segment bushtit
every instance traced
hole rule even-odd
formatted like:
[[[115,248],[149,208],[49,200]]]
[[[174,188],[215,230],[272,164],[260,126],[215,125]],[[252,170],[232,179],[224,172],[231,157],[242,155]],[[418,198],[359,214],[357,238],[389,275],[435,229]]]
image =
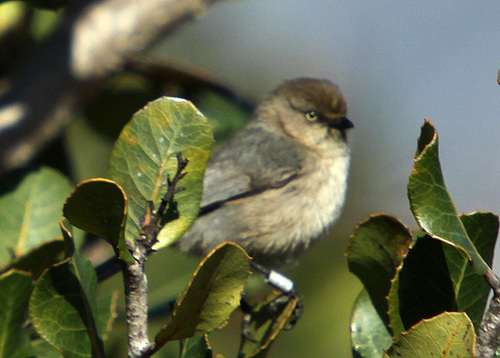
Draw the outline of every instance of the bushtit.
[[[225,241],[235,242],[245,249],[255,262],[267,267],[277,267],[294,262],[317,241],[325,237],[340,214],[345,198],[350,157],[347,132],[353,125],[346,117],[346,104],[338,87],[327,80],[302,78],[285,82],[271,93],[257,108],[254,119],[228,143],[212,157],[206,170],[201,212],[199,217],[178,244],[180,250],[204,256],[215,247]]]

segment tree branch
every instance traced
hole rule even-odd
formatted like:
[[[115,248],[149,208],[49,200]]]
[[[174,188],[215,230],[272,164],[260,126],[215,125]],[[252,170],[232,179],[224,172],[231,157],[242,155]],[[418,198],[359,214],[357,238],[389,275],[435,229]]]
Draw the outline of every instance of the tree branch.
[[[161,228],[159,223],[167,205],[173,205],[174,194],[184,189],[178,187],[178,183],[187,173],[183,172],[189,161],[183,159],[180,153],[177,155],[178,167],[173,179],[168,179],[168,186],[167,191],[162,200],[159,210],[155,212],[154,203],[150,202],[144,225],[141,230],[141,236],[135,241],[135,247],[129,247],[135,260],[130,264],[123,262],[121,263],[125,290],[126,310],[128,333],[128,358],[135,358],[148,357],[157,350],[154,343],[150,343],[148,332],[148,290],[147,277],[145,271],[145,264],[149,255],[152,251],[152,247],[157,241],[157,236]]]
[[[476,356],[482,358],[496,357],[496,352],[500,347],[500,278],[494,274],[492,270],[491,270],[484,276],[488,283],[493,290],[493,297],[485,314],[481,323],[480,329],[478,331],[476,347]]]
[[[190,20],[203,14],[215,0],[151,0],[145,1],[127,0],[73,1],[66,11],[62,22],[55,34],[34,50],[31,57],[25,60],[20,69],[10,80],[9,88],[0,98],[0,174],[8,170],[24,165],[49,141],[58,134],[75,110],[98,83],[123,67],[127,60],[148,48],[167,32]]]

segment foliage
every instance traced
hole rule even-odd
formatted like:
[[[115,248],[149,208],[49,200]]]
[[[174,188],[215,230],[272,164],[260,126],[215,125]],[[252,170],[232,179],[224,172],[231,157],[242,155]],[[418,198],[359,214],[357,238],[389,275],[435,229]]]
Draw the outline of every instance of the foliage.
[[[472,357],[475,347],[475,338],[485,310],[490,289],[483,276],[490,270],[499,224],[497,216],[491,213],[475,213],[458,215],[445,185],[439,161],[437,132],[430,122],[426,121],[422,128],[413,169],[409,179],[408,194],[411,209],[419,226],[419,230],[411,232],[395,218],[387,215],[374,215],[357,227],[351,239],[347,255],[350,270],[364,283],[365,289],[354,305],[351,326],[351,334],[354,355],[360,357],[440,356]]]
[[[16,172],[1,179],[0,187],[0,357],[95,357],[110,356],[107,340],[122,333],[113,323],[124,320],[115,292],[103,292],[99,287],[94,267],[82,252],[83,230],[103,238],[125,264],[134,261],[129,249],[141,236],[144,223],[151,213],[150,201],[157,209],[168,187],[168,177],[175,173],[177,153],[181,153],[189,162],[186,175],[179,184],[184,190],[176,194],[161,222],[156,250],[174,244],[190,226],[198,212],[205,166],[215,139],[226,139],[249,118],[251,108],[218,83],[198,72],[181,70],[165,63],[130,61],[124,70],[97,87],[67,131],[65,146],[72,164],[50,162],[65,174],[44,165]],[[490,290],[482,276],[488,273],[498,232],[498,218],[491,213],[479,212],[459,215],[446,188],[439,161],[437,132],[429,121],[423,127],[408,187],[409,204],[419,227],[414,233],[396,218],[386,215],[374,215],[358,225],[351,239],[347,255],[349,268],[365,286],[354,303],[351,325],[352,353],[358,357],[473,356],[475,340]],[[236,245],[227,244],[218,248],[201,262],[169,315],[156,318],[162,325],[155,333],[160,356],[176,339],[180,342],[179,357],[213,357],[209,333],[222,327],[236,308],[248,275],[248,256]],[[0,75],[4,78],[15,68],[18,60],[51,32],[63,12],[37,11],[30,6],[53,10],[68,4],[66,0],[26,0],[25,3],[0,1],[7,14],[0,23]],[[250,336],[242,339],[239,349],[239,357],[264,357],[279,333],[286,327],[297,302],[291,301],[270,317],[270,302],[276,297],[271,294],[256,305],[254,319],[249,326]],[[162,276],[169,287],[179,285],[168,271]],[[110,170],[87,165],[105,161],[109,155]],[[168,302],[172,295],[160,292],[160,302]],[[68,177],[82,180],[74,189]],[[62,149],[56,145],[51,150],[58,152]]]
[[[176,169],[178,152],[189,161],[187,174],[180,179],[182,190],[175,194],[161,221],[157,247],[163,247],[175,243],[196,217],[200,201],[204,170],[213,141],[210,127],[205,118],[190,102],[176,98],[163,97],[149,104],[135,115],[115,143],[109,174],[114,180],[100,178],[84,180],[72,192],[68,180],[53,170],[45,168],[6,178],[5,193],[0,199],[0,211],[12,219],[3,224],[9,237],[1,241],[1,252],[11,252],[11,257],[5,256],[2,262],[4,267],[0,282],[7,292],[14,290],[15,294],[4,297],[3,304],[6,325],[2,326],[5,357],[18,348],[35,355],[41,355],[49,349],[51,355],[58,356],[57,350],[65,357],[105,357],[104,342],[112,332],[111,324],[116,318],[116,294],[98,294],[96,273],[89,260],[82,255],[75,244],[72,225],[101,237],[112,246],[117,255],[125,264],[135,262],[129,250],[140,239],[152,205],[157,208],[161,205],[171,177]],[[249,258],[243,250],[234,244],[225,244],[215,250],[202,261],[174,308],[173,312],[156,335],[156,350],[172,340],[183,340],[181,356],[212,355],[206,339],[184,339],[207,333],[224,326],[233,310],[239,306],[241,295],[249,273]],[[276,336],[292,313],[293,308],[285,310],[278,326],[270,317],[260,314],[259,321],[273,330],[264,347],[254,346],[251,356],[268,346]],[[23,327],[22,322],[28,318],[38,339],[32,340],[31,328]],[[39,337],[49,343],[55,350],[45,345],[38,345]],[[61,207],[65,217],[61,218]]]

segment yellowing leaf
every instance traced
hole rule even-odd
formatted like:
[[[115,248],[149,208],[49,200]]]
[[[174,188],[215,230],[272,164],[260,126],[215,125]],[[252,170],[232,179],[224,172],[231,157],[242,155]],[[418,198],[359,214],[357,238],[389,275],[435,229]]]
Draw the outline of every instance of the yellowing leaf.
[[[167,189],[167,179],[169,175],[173,177],[177,169],[177,154],[181,152],[183,159],[190,160],[185,170],[187,174],[177,185],[186,189],[174,195],[177,206],[178,218],[169,222],[159,233],[158,242],[154,248],[158,249],[176,242],[189,227],[198,215],[202,192],[204,171],[213,143],[212,129],[202,114],[188,101],[176,98],[163,97],[152,102],[136,113],[123,130],[114,146],[108,175],[123,188],[129,201],[127,221],[125,235],[127,241],[139,238],[142,224],[147,212],[148,201],[152,201],[157,209]]]
[[[474,329],[471,322],[465,313],[459,312],[445,312],[435,317],[421,321],[402,335],[401,339],[392,346],[387,352],[385,357],[403,357],[407,358],[436,357],[469,358],[474,356],[475,336]]]

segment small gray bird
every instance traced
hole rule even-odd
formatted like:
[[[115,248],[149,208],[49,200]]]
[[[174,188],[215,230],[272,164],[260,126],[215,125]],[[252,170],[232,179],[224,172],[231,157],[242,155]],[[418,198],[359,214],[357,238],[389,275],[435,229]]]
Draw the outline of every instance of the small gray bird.
[[[338,87],[329,81],[305,78],[301,78],[285,82],[271,93],[257,108],[254,119],[228,143],[211,158],[206,170],[200,216],[177,245],[183,251],[204,256],[218,245],[226,241],[235,242],[245,249],[255,262],[267,267],[279,267],[294,262],[317,241],[326,236],[341,212],[345,199],[350,158],[347,131],[354,126],[346,117],[346,103]]]

